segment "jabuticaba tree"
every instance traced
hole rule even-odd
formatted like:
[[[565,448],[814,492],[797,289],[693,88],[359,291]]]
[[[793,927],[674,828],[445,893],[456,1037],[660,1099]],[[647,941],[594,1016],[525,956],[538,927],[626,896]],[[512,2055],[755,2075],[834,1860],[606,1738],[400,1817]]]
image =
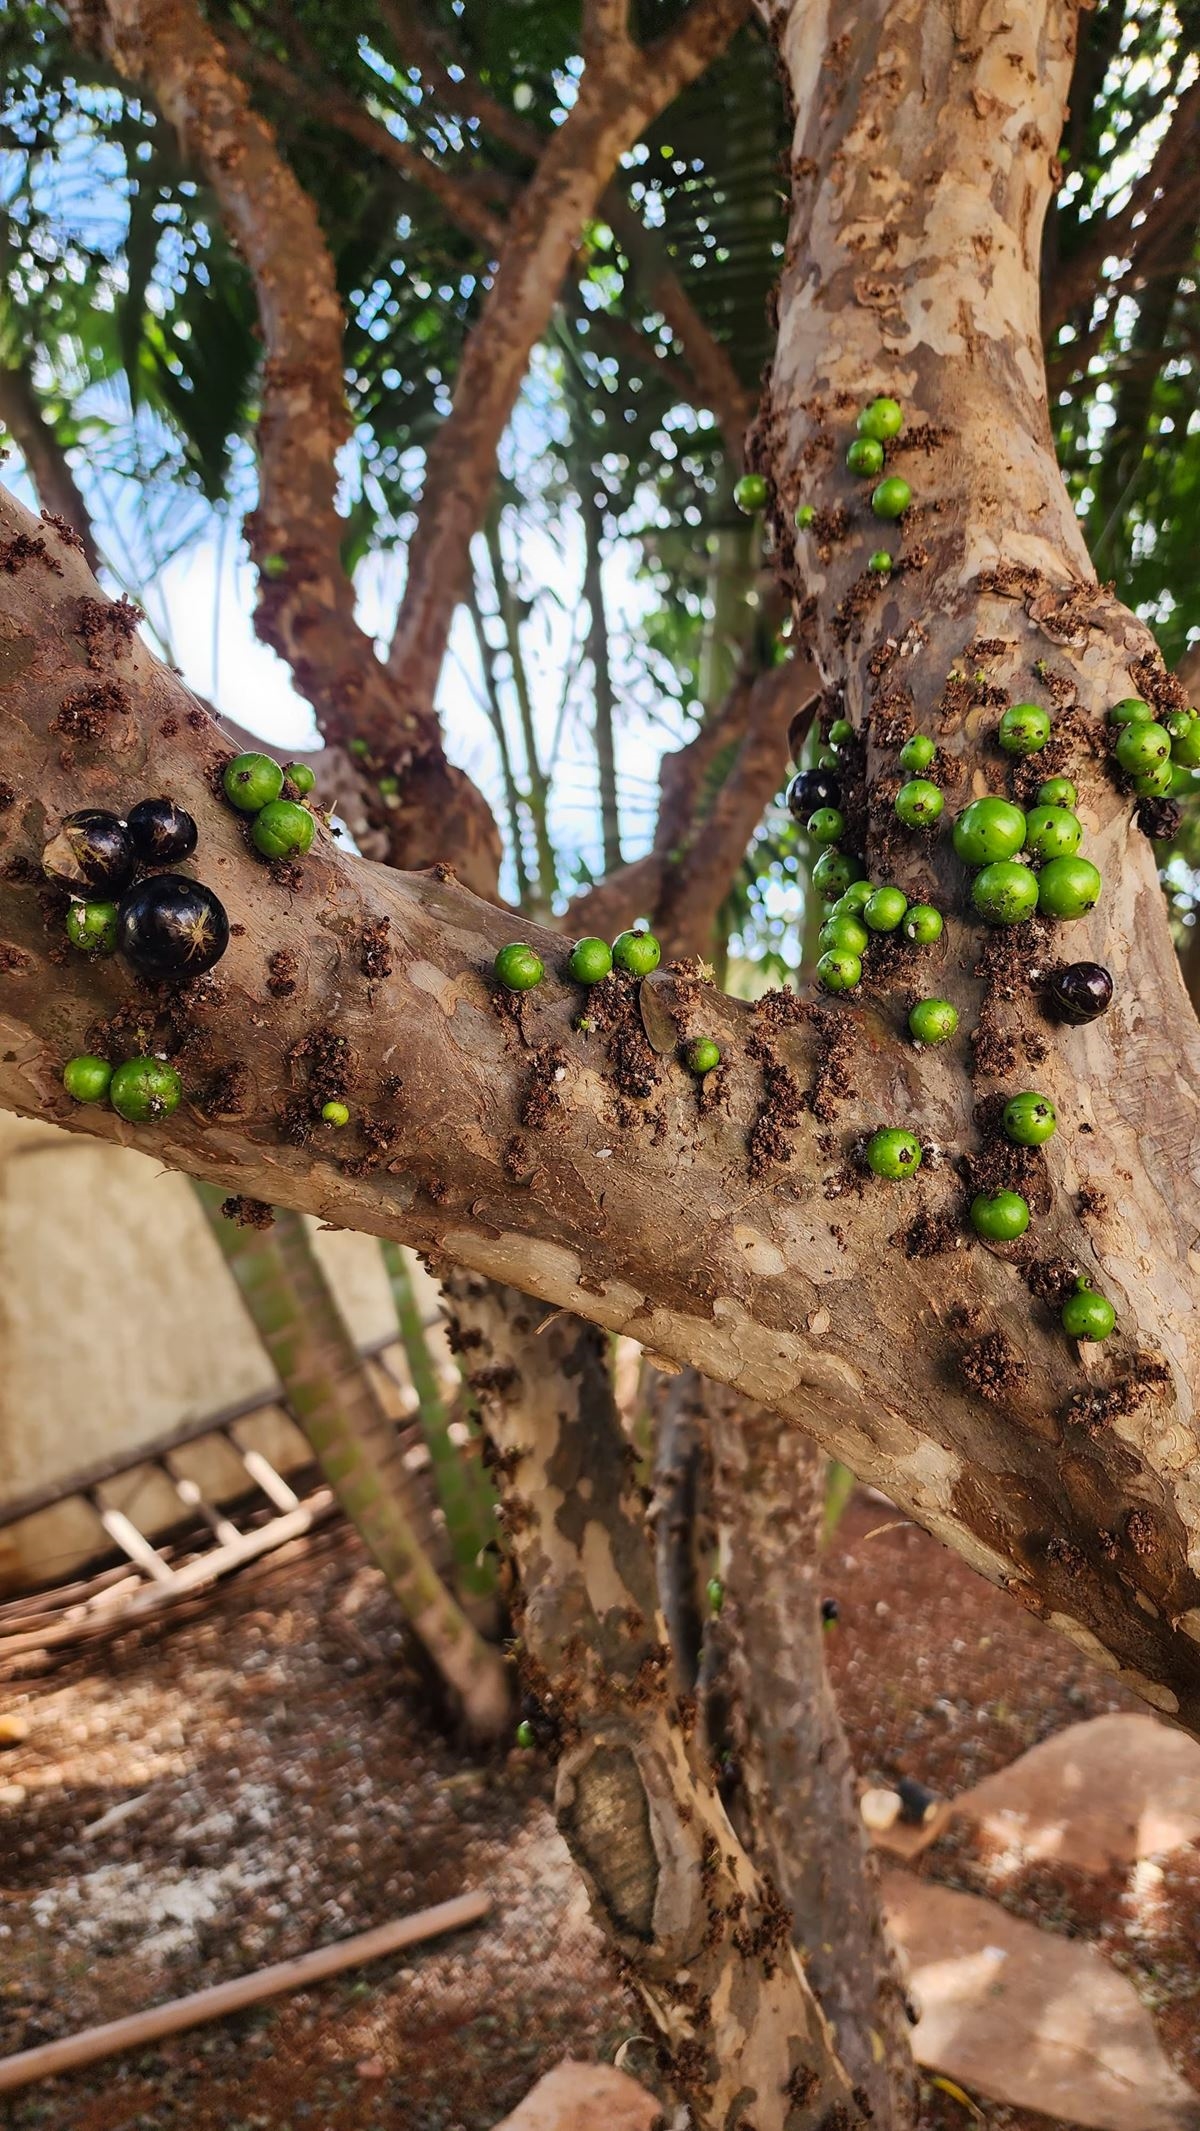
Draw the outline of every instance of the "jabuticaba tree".
[[[1063,9],[961,9],[954,19],[913,5],[784,14],[775,24],[797,102],[797,221],[781,288],[778,359],[756,451],[774,486],[776,540],[838,713],[853,724],[862,776],[847,778],[847,815],[873,869],[944,908],[947,928],[932,949],[872,948],[857,992],[812,1003],[778,993],[752,1009],[715,995],[693,970],[610,981],[587,999],[562,977],[562,942],[532,929],[549,976],[520,1002],[499,994],[489,970],[513,922],[442,877],[392,874],[341,854],[323,829],[302,860],[266,863],[214,788],[226,751],[205,710],[137,643],[61,534],[4,503],[0,660],[5,689],[0,1094],[12,1108],[134,1142],[231,1190],[402,1239],[578,1312],[775,1406],[1166,1711],[1200,1719],[1194,1434],[1197,1030],[1178,978],[1149,845],[1107,757],[1106,706],[1133,693],[1166,703],[1172,689],[1143,627],[1095,584],[1049,450],[1037,333],[1036,255],[1069,68],[1072,17]],[[1027,697],[1051,708],[1056,733],[1039,766],[1071,773],[1104,893],[1085,919],[992,932],[974,920],[949,837],[892,826],[897,743],[911,727],[933,731],[949,815],[975,791],[1004,791],[1015,774],[992,740],[1003,705]],[[213,971],[183,991],[141,989],[119,960],[75,958],[40,853],[64,815],[85,804],[125,809],[168,791],[201,825],[191,869],[222,897],[233,938]],[[82,1050],[171,1052],[187,1095],[173,1116],[132,1128],[104,1107],[74,1107],[59,1084],[65,1058]],[[906,414],[889,463],[914,489],[910,515],[880,533],[864,482],[841,468],[859,406],[887,390]],[[1103,960],[1117,984],[1111,1012],[1081,1030],[1045,1018],[1038,978],[1057,960]],[[1016,1154],[994,1133],[992,1100],[1032,1084],[1055,1100],[1061,1125],[1043,1154]],[[1002,1247],[976,1240],[966,1218],[971,1191],[1018,1178],[1034,1211],[1028,1236]],[[1081,1272],[1117,1307],[1117,1331],[1101,1346],[1076,1347],[1059,1325],[1059,1298]],[[926,1150],[918,1175],[893,1184],[863,1169],[863,1138],[879,1126],[909,1126]],[[934,991],[958,1004],[961,1034],[945,1048],[917,1051],[904,1033],[912,997]],[[699,1085],[674,1050],[698,1034],[716,1038],[723,1064]],[[864,566],[886,537],[903,565],[883,580]],[[351,1109],[344,1129],[319,1118],[335,1098]],[[791,517],[806,500],[818,521],[799,536]]]

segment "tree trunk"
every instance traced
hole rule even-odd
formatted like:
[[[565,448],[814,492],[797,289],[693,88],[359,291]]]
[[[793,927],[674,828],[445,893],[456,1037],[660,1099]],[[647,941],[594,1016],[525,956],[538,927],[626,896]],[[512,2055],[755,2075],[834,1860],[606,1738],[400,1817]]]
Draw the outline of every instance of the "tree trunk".
[[[496,1740],[511,1723],[511,1686],[503,1658],[482,1638],[438,1576],[407,1512],[396,1429],[384,1410],[348,1334],[300,1215],[280,1210],[267,1232],[223,1217],[219,1193],[199,1184],[196,1191],[256,1330],[281,1382],[287,1408],[309,1443],[328,1482],[385,1577],[451,1705],[475,1741]]]

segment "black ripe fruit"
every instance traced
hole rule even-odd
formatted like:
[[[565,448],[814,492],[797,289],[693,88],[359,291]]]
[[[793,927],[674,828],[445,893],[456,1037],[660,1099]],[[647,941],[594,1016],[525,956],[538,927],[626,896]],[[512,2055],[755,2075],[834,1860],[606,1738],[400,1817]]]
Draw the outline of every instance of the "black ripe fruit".
[[[209,970],[224,953],[230,936],[227,915],[217,896],[204,884],[181,875],[166,873],[149,877],[130,890],[120,903],[118,950],[136,973],[149,980],[187,981]]]
[[[43,849],[43,869],[49,877],[82,893],[118,895],[132,878],[136,862],[134,846],[125,826],[116,815],[99,809],[85,809],[66,816],[56,836]]]
[[[126,826],[138,860],[145,865],[169,865],[187,858],[196,849],[198,834],[195,819],[168,796],[143,799],[131,809],[127,817]]]

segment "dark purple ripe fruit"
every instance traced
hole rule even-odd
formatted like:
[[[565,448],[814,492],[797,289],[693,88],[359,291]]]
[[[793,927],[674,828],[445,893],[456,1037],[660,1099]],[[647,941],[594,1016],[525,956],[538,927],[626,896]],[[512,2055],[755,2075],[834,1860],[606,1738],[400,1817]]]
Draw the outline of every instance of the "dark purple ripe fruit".
[[[1080,962],[1055,970],[1047,979],[1047,989],[1050,999],[1063,1019],[1075,1024],[1085,1024],[1097,1018],[1107,1010],[1113,998],[1114,986],[1111,974],[1104,966],[1090,962]]]
[[[119,915],[119,951],[137,974],[147,979],[187,981],[210,969],[225,952],[229,939],[229,924],[225,910],[215,894],[201,882],[167,872],[142,881],[121,900]]]
[[[168,797],[146,798],[132,808],[127,817],[126,826],[138,860],[147,865],[168,865],[187,858],[196,848],[198,837],[197,825],[193,817]]]
[[[56,836],[43,849],[43,869],[48,877],[74,889],[77,893],[117,895],[126,887],[134,872],[136,860],[133,844],[124,824],[114,814],[98,809],[86,809],[66,816]]]
[[[794,818],[805,824],[814,812],[825,807],[838,807],[841,799],[841,786],[838,777],[829,770],[815,768],[799,772],[790,783],[787,793],[787,804]]]

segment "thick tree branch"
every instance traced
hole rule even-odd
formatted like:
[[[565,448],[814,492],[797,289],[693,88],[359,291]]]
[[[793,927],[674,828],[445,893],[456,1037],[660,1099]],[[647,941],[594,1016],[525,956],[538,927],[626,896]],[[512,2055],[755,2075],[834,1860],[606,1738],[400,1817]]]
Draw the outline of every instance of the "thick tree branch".
[[[258,632],[287,662],[330,740],[364,739],[377,763],[402,777],[404,804],[378,813],[396,856],[420,864],[454,848],[461,873],[484,893],[495,890],[500,841],[485,803],[469,779],[446,763],[430,691],[418,713],[390,678],[356,619],[354,588],[340,560],[344,525],[335,508],[336,453],[349,434],[343,373],[341,309],[331,259],[313,206],[192,0],[109,0],[99,28],[103,49],[122,75],[149,86],[217,197],[226,225],[254,280],[265,353],[259,430],[260,494],[246,528],[259,573]],[[96,21],[86,0],[70,0],[80,37],[94,35]]]
[[[89,568],[95,573],[101,564],[88,512],[70,466],[42,412],[26,371],[21,368],[0,365],[0,424],[7,429],[20,450],[43,511],[68,524],[80,540]]]
[[[495,473],[497,451],[537,341],[545,331],[583,227],[594,212],[621,155],[633,145],[649,122],[720,52],[747,11],[746,0],[697,0],[670,35],[643,51],[631,52],[622,45],[598,55],[582,76],[576,103],[548,143],[511,220],[509,234],[481,313],[462,353],[451,412],[429,447],[422,505],[408,555],[408,577],[389,659],[389,668],[413,721],[421,724],[429,714],[455,608],[465,592],[470,540],[483,518]]]

